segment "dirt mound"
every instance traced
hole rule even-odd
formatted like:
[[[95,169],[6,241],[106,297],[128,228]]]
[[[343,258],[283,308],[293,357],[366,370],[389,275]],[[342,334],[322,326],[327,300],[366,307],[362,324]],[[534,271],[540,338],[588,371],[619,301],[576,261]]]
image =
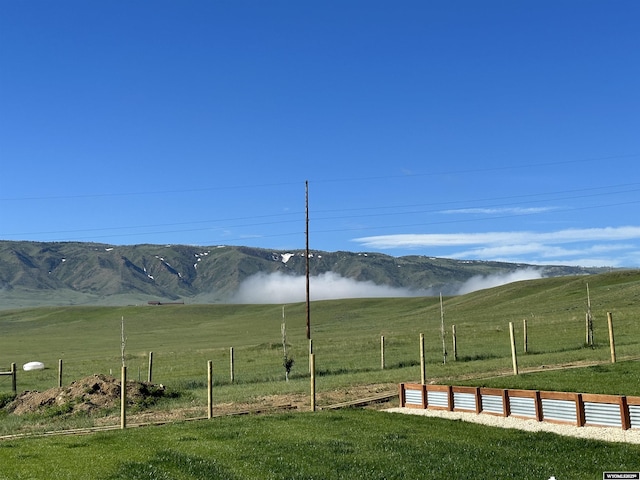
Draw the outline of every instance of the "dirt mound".
[[[4,408],[8,411],[17,415],[33,413],[56,415],[83,412],[91,414],[96,411],[115,407],[120,404],[120,380],[108,375],[96,374],[74,382],[66,387],[56,387],[43,392],[27,391],[20,394]],[[165,390],[162,385],[156,385],[145,382],[127,381],[126,386],[127,405],[141,407],[152,404],[160,397],[164,396]]]

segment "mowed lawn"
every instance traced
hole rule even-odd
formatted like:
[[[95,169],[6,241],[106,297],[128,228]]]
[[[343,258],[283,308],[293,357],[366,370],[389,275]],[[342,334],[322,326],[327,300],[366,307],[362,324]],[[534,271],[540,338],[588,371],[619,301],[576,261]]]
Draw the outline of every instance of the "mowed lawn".
[[[535,433],[482,426],[464,422],[355,409],[349,410],[221,418],[76,436],[0,441],[0,479],[108,479],[112,480],[165,479],[443,479],[451,478],[513,479],[601,479],[603,471],[637,471],[640,467],[640,446],[581,440],[544,433]]]

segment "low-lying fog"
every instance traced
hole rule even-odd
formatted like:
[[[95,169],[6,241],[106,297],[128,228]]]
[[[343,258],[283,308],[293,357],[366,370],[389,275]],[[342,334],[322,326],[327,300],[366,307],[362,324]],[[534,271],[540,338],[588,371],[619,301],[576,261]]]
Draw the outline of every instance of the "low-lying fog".
[[[378,285],[370,281],[362,282],[346,278],[332,272],[328,272],[317,276],[310,277],[310,300],[321,300],[351,298],[397,297],[432,296],[440,294],[440,290],[416,290]],[[304,276],[292,276],[278,272],[269,274],[259,273],[245,280],[231,300],[232,303],[256,304],[273,304],[303,302],[306,298],[306,282]],[[542,278],[542,274],[540,270],[533,268],[527,268],[505,274],[501,274],[473,277],[461,284],[452,285],[441,290],[444,295],[459,295],[518,281]]]

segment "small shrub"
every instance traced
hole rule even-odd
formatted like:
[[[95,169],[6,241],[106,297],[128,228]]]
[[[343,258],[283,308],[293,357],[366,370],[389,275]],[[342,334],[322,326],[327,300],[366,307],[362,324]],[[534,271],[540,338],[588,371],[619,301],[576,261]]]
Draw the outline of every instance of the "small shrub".
[[[179,390],[196,390],[203,389],[207,388],[207,384],[205,381],[193,380],[184,380],[176,382],[176,388]]]
[[[401,361],[394,365],[391,365],[387,366],[387,369],[399,368],[406,368],[410,367],[419,366],[420,365],[420,361],[416,360],[403,360],[405,361]]]
[[[483,353],[485,354],[468,355],[462,356],[458,356],[458,361],[463,362],[469,362],[487,360],[496,359],[500,358],[498,355],[490,353]]]
[[[47,408],[42,414],[46,418],[56,417],[72,413],[74,409],[74,404],[71,402],[66,402],[60,405],[54,405]]]
[[[286,355],[284,355],[283,360],[283,365],[285,369],[285,376],[287,381],[289,380],[289,376],[293,366],[295,362],[293,358]]]
[[[15,399],[16,395],[12,393],[0,393],[0,409],[4,408],[7,405]]]

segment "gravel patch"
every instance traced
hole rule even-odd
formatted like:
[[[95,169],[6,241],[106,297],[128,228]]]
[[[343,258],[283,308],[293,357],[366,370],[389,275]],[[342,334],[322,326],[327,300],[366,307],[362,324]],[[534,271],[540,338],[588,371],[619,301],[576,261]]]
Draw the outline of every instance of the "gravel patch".
[[[426,409],[405,408],[399,407],[384,410],[387,412],[443,418],[453,420],[459,420],[497,427],[517,429],[535,432],[549,432],[561,435],[585,439],[590,439],[611,442],[616,442],[640,444],[640,429],[632,429],[626,430],[614,427],[579,427],[570,425],[545,422],[540,422],[536,420],[525,419],[467,412]]]

